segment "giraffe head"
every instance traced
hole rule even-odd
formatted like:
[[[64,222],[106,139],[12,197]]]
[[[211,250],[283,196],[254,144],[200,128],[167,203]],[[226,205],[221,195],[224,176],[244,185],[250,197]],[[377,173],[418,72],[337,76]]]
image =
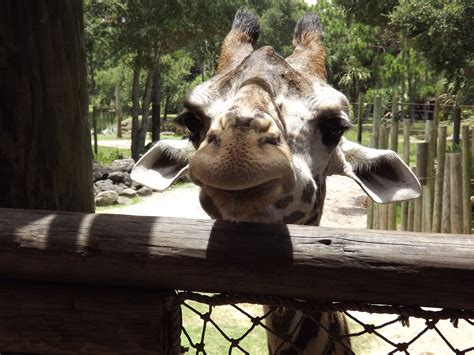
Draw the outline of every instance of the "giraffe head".
[[[190,130],[190,142],[180,142],[178,147],[162,141],[154,146],[137,164],[132,173],[132,178],[155,189],[164,189],[184,173],[188,173],[192,181],[201,187],[200,200],[203,207],[212,218],[235,220],[318,224],[322,209],[326,175],[339,174],[351,177],[377,202],[388,202],[417,197],[420,192],[420,186],[416,178],[396,154],[390,151],[369,149],[347,141],[341,136],[351,125],[348,116],[349,103],[344,95],[327,84],[325,68],[325,50],[322,44],[322,30],[318,17],[306,14],[296,25],[293,42],[294,53],[285,59],[269,47],[253,48],[259,34],[258,18],[251,12],[239,10],[236,14],[232,28],[223,43],[216,75],[189,92],[184,101],[184,110],[176,120]]]

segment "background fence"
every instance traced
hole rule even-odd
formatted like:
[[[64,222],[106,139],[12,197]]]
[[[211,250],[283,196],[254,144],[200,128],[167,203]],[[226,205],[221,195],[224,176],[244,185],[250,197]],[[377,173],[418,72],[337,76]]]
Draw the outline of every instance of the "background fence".
[[[383,115],[384,110],[380,96],[376,98],[373,104],[370,141],[363,138],[364,126],[363,104],[358,103],[358,140],[375,148],[390,149],[396,151],[417,175],[423,187],[422,198],[399,204],[381,205],[368,201],[368,228],[425,232],[463,233],[470,234],[472,229],[471,197],[472,185],[472,172],[474,153],[474,141],[470,138],[472,134],[471,121],[474,117],[473,106],[440,105],[438,101],[424,105],[404,104],[394,101],[390,112]],[[410,118],[418,107],[422,121],[416,121]]]

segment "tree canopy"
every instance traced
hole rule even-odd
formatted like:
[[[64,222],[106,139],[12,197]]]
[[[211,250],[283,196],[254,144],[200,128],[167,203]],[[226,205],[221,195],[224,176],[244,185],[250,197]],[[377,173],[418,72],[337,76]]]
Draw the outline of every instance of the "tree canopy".
[[[388,101],[394,95],[401,95],[403,100],[422,102],[440,94],[457,95],[457,101],[472,103],[474,97],[473,66],[474,37],[471,32],[474,27],[474,4],[468,0],[429,0],[421,2],[414,0],[320,0],[312,7],[302,0],[239,0],[199,1],[183,0],[170,1],[138,0],[85,0],[86,42],[91,102],[113,102],[114,88],[120,85],[125,112],[131,115],[133,123],[132,137],[137,144],[131,149],[136,158],[143,150],[145,133],[159,121],[159,116],[178,112],[180,100],[187,90],[213,75],[216,69],[222,40],[229,30],[236,10],[243,7],[253,9],[261,18],[261,34],[258,45],[271,45],[284,56],[290,55],[292,32],[297,21],[306,11],[319,14],[324,30],[324,42],[327,48],[328,82],[348,95],[351,101],[355,101],[360,92],[370,95],[381,92]]]

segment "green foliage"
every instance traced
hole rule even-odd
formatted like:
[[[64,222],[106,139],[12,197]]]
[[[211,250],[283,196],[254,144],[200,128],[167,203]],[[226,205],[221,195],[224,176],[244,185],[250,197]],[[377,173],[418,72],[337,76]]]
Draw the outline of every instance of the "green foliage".
[[[173,112],[178,111],[181,98],[188,89],[214,75],[218,62],[221,43],[230,28],[236,9],[244,7],[252,9],[261,16],[261,34],[258,45],[271,45],[285,57],[292,52],[291,41],[294,27],[298,19],[307,11],[318,14],[323,25],[329,83],[344,92],[353,103],[361,91],[369,100],[378,92],[389,102],[393,95],[402,96],[404,101],[421,102],[440,94],[449,98],[456,93],[458,102],[472,102],[474,98],[474,68],[473,3],[466,0],[431,0],[420,2],[413,0],[334,0],[320,0],[310,8],[303,0],[220,0],[215,2],[183,0],[158,2],[153,0],[84,0],[86,44],[89,64],[93,64],[95,72],[96,103],[113,103],[115,85],[121,85],[124,104],[130,107],[133,68],[140,52],[140,76],[140,98],[144,95],[147,68],[154,61],[160,65],[161,104]]]
[[[260,23],[261,25],[261,38],[258,44],[273,46],[276,51],[285,57],[291,54],[293,50],[292,45],[292,37],[295,26],[299,18],[302,17],[307,9],[307,6],[303,0],[279,0],[273,2],[271,7],[267,8],[262,14]]]
[[[98,162],[102,165],[108,165],[114,161],[114,160],[121,159],[128,157],[130,157],[130,150],[128,149],[120,149],[112,147],[98,146],[98,154],[94,154],[93,159]]]

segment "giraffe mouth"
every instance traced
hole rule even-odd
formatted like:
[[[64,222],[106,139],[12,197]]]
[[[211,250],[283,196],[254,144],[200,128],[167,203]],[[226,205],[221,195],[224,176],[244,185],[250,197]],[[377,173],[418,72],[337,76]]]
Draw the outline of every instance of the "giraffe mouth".
[[[230,190],[218,188],[207,185],[201,185],[202,193],[210,197],[217,209],[224,218],[237,221],[240,220],[245,220],[257,214],[261,209],[274,203],[279,200],[286,190],[280,179],[273,179],[266,182],[247,188],[235,190]]]
[[[266,194],[271,193],[274,188],[277,183],[278,185],[278,179],[274,179],[269,181],[247,188],[235,190],[230,190],[217,188],[213,188],[218,192],[226,194],[236,199],[243,199],[251,197],[256,198],[254,197]]]

